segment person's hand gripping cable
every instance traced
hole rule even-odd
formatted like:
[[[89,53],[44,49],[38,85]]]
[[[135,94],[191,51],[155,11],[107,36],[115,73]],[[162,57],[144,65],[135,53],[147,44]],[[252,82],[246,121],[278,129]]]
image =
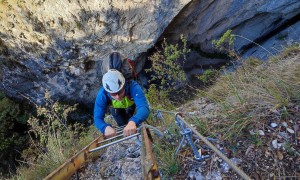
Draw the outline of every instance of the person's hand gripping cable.
[[[105,129],[105,133],[104,134],[106,138],[110,138],[111,137],[116,136],[116,130],[110,126],[107,126]]]
[[[136,124],[134,121],[129,121],[125,128],[124,129],[123,133],[124,137],[131,136],[129,135],[135,134],[137,129]]]

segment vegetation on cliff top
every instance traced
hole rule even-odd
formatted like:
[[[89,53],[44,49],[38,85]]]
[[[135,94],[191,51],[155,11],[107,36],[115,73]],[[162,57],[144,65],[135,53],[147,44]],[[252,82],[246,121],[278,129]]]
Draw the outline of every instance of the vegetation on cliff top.
[[[255,178],[259,177],[264,179],[269,178],[290,176],[291,177],[298,177],[300,168],[299,136],[300,94],[300,47],[298,43],[292,45],[283,49],[282,53],[276,56],[272,55],[268,61],[264,62],[255,58],[241,59],[234,50],[234,39],[239,36],[232,34],[229,29],[219,40],[212,41],[214,46],[236,61],[232,65],[235,70],[234,72],[228,72],[226,68],[219,71],[207,69],[202,75],[196,77],[204,83],[205,88],[194,88],[193,90],[200,99],[205,98],[206,103],[213,104],[214,112],[213,116],[199,115],[207,104],[191,103],[183,110],[188,116],[188,121],[193,124],[199,132],[208,137],[216,138],[222,143],[216,145],[225,147],[225,152],[228,157],[236,157],[240,159],[244,162],[241,166],[246,173]],[[160,167],[168,177],[186,178],[187,174],[186,170],[179,170],[179,166],[189,166],[192,162],[183,157],[193,158],[189,148],[182,152],[177,160],[171,156],[166,156],[173,153],[178,145],[180,137],[172,136],[164,139],[154,147]],[[169,108],[169,106],[162,107],[163,105],[171,104],[166,95],[150,99],[155,102],[152,104],[154,109]],[[172,134],[177,134],[173,129],[174,119],[170,117],[165,119],[167,122],[168,131]],[[268,171],[253,169],[252,163],[254,163]],[[232,177],[229,172],[226,177]],[[195,102],[201,101],[196,98]],[[160,156],[162,150],[164,155]],[[196,114],[194,117],[189,114]],[[209,162],[212,165],[217,163]],[[210,112],[202,112],[206,114]]]

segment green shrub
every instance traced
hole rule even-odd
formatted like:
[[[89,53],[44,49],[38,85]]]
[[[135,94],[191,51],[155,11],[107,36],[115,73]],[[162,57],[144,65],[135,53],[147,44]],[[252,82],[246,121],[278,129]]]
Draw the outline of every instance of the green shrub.
[[[207,85],[213,83],[219,75],[219,71],[214,69],[209,69],[205,70],[203,74],[196,76],[199,80],[200,80],[205,84]]]
[[[172,109],[174,107],[168,97],[168,93],[165,91],[160,91],[157,89],[155,84],[151,84],[149,88],[147,94],[146,92],[146,96],[151,106],[151,108],[156,109]]]
[[[27,145],[28,136],[23,131],[27,128],[26,123],[28,117],[26,113],[21,110],[20,105],[7,98],[6,98],[4,94],[0,92],[0,153],[1,151],[0,160],[0,176],[7,176],[9,171],[15,171],[16,159],[20,159],[20,153]]]
[[[220,38],[219,40],[212,40],[212,45],[217,49],[218,49],[223,52],[227,53],[229,57],[233,58],[237,58],[238,57],[236,52],[234,50],[234,41],[236,37],[232,34],[232,30],[227,30]]]
[[[182,43],[181,48],[178,44],[172,45],[174,44],[168,44],[165,38],[162,44],[162,50],[157,50],[153,55],[149,57],[149,59],[152,63],[152,65],[151,69],[147,69],[146,72],[150,72],[150,70],[153,74],[151,77],[151,81],[158,81],[160,84],[159,89],[168,92],[177,88],[175,87],[180,84],[185,83],[186,79],[186,77],[181,65],[179,63],[179,59],[182,58],[184,63],[186,59],[186,55],[190,50],[186,48],[187,44],[187,40],[181,34],[181,41]]]

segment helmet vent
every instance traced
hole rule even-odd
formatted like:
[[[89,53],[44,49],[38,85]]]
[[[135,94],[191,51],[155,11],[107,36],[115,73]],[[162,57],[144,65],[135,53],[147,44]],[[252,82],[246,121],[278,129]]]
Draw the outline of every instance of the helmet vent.
[[[109,86],[110,85],[106,84],[106,89],[110,90],[111,91],[112,91]]]
[[[120,79],[118,79],[118,83],[119,87],[121,87],[122,83]]]

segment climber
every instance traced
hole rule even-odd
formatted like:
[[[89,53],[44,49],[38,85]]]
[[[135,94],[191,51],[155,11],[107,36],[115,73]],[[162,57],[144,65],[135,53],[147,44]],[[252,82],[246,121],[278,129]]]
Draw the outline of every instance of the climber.
[[[109,69],[104,75],[102,79],[102,86],[97,95],[94,107],[94,123],[97,129],[98,129],[104,134],[106,138],[116,136],[116,130],[109,124],[104,121],[104,117],[108,107],[110,105],[110,110],[111,114],[118,125],[118,126],[122,126],[126,125],[123,131],[123,135],[126,137],[135,133],[138,125],[146,120],[150,112],[148,104],[145,96],[141,88],[136,81],[132,80],[126,80],[122,73],[115,69]],[[134,113],[136,108],[137,108],[135,115]]]

